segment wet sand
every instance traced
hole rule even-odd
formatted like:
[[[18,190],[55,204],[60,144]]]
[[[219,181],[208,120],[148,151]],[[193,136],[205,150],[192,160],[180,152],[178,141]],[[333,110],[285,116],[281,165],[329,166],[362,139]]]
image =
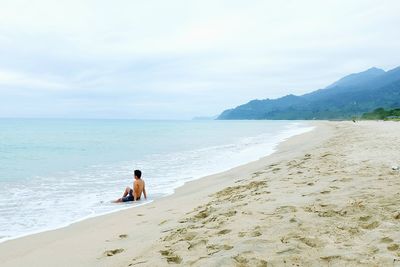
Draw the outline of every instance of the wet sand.
[[[400,266],[400,171],[391,168],[400,164],[400,123],[390,122],[317,122],[314,131],[294,137],[280,145],[277,152],[270,156],[231,170],[188,183],[177,190],[175,194],[144,206],[86,220],[61,229],[17,239],[0,244],[0,266],[164,266],[172,264],[199,266]]]

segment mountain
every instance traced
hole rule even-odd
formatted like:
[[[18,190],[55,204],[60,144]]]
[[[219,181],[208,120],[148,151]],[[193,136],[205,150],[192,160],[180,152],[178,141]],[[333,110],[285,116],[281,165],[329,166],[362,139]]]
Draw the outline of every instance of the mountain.
[[[340,79],[327,87],[325,88],[342,87],[347,87],[359,84],[359,83],[363,83],[368,82],[372,80],[381,75],[385,74],[385,71],[381,69],[374,67],[371,68],[365,71],[348,75]]]
[[[365,71],[346,76],[326,87],[301,96],[289,95],[276,99],[253,100],[245,104],[232,109],[226,110],[219,115],[217,119],[223,120],[238,119],[286,119],[290,120],[295,119],[346,119],[356,116],[361,116],[363,113],[371,111],[377,108],[393,108],[400,107],[400,67],[386,72],[381,69],[375,68],[371,68]]]

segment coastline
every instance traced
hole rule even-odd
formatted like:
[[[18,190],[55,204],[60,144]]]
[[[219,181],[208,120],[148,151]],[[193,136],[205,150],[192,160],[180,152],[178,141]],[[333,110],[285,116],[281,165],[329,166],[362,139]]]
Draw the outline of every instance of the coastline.
[[[297,142],[296,139],[302,139],[304,135],[314,135],[315,129],[324,127],[323,132],[328,130],[319,122],[317,127],[315,123],[309,125],[315,127],[311,131],[290,137],[290,138],[278,144],[273,153],[257,160],[231,169],[226,171],[197,179],[187,182],[183,186],[176,188],[173,194],[155,200],[150,203],[146,203],[139,206],[131,207],[113,212],[93,217],[86,218],[57,229],[52,229],[15,238],[0,243],[0,260],[8,266],[18,266],[26,262],[20,259],[21,254],[25,255],[27,251],[39,247],[40,252],[46,254],[46,246],[63,236],[68,235],[80,235],[80,231],[90,227],[91,224],[98,224],[105,221],[113,221],[128,215],[135,215],[130,213],[140,213],[147,209],[155,209],[155,206],[164,205],[169,202],[174,198],[188,197],[188,191],[192,193],[193,187],[201,186],[206,181],[208,183],[216,177],[222,177],[223,183],[215,183],[209,188],[211,192],[219,190],[225,186],[229,186],[235,182],[231,179],[231,175],[240,172],[248,173],[250,169],[255,170],[265,163],[265,161],[280,154],[282,152],[290,150],[290,146]],[[51,266],[56,263],[52,261],[53,257],[46,257],[45,261],[34,256],[27,262],[35,262],[37,259],[40,266]],[[101,253],[87,262],[83,261],[79,261],[74,264],[87,266],[87,264],[96,265],[100,263],[91,261],[98,258]],[[206,191],[198,192],[202,197],[196,199],[196,201],[190,200],[196,203],[208,195]],[[66,259],[70,259],[66,254]],[[61,264],[58,260],[56,264]],[[63,251],[59,257],[62,257]]]
[[[323,122],[315,122],[316,127],[313,131],[292,137],[279,145],[275,153],[257,161],[220,173],[189,182],[177,189],[174,194],[140,207],[85,220],[60,229],[8,241],[0,245],[0,259],[3,266],[164,266],[170,263],[199,266],[275,266],[296,264],[302,266],[363,266],[395,264],[400,254],[399,244],[400,238],[398,222],[399,194],[398,172],[391,170],[391,164],[400,163],[400,157],[397,152],[400,148],[397,140],[400,124],[384,122]]]
[[[247,153],[247,156],[243,162],[238,162],[222,167],[216,169],[212,168],[201,174],[194,176],[189,179],[182,179],[179,185],[174,185],[167,188],[167,192],[172,189],[169,193],[164,192],[161,196],[150,198],[149,200],[136,203],[126,203],[114,204],[113,209],[101,212],[100,213],[93,211],[85,216],[64,221],[60,224],[49,225],[40,229],[37,229],[21,233],[14,236],[0,238],[0,244],[12,240],[59,229],[64,228],[76,223],[92,218],[99,217],[121,211],[127,209],[134,208],[139,206],[146,205],[158,199],[166,197],[174,194],[176,189],[183,186],[188,182],[203,178],[209,176],[227,171],[238,166],[241,166],[272,154],[276,151],[276,148],[279,144],[292,137],[312,130],[313,128],[309,122],[300,122],[301,126],[293,129],[292,128],[284,130],[278,134],[273,136],[273,139],[269,140],[269,144],[262,144],[259,149],[251,154]],[[98,200],[102,203],[110,202],[112,199],[105,199]]]

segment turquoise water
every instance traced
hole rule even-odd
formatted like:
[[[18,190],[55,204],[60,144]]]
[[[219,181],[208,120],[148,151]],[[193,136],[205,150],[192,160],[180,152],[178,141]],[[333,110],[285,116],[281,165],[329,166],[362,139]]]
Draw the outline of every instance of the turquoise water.
[[[271,153],[277,144],[290,136],[310,130],[309,126],[302,122],[274,121],[155,121],[121,120],[14,119],[0,119],[0,241],[31,233],[59,227],[81,219],[106,213],[132,206],[132,204],[111,204],[110,200],[119,197],[126,186],[132,184],[132,173],[134,169],[141,169],[148,188],[149,201],[173,193],[174,189],[188,181],[252,161]]]

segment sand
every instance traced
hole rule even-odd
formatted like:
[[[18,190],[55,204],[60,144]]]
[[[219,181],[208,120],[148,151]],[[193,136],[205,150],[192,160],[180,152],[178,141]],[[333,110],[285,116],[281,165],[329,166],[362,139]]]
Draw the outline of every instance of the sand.
[[[0,244],[0,266],[165,266],[169,265],[198,266],[400,266],[400,171],[391,168],[400,164],[400,122],[317,122],[315,131],[294,137],[280,145],[277,152],[272,155],[229,171],[191,182],[178,189],[175,194],[147,205],[83,221],[64,228],[13,240]]]

